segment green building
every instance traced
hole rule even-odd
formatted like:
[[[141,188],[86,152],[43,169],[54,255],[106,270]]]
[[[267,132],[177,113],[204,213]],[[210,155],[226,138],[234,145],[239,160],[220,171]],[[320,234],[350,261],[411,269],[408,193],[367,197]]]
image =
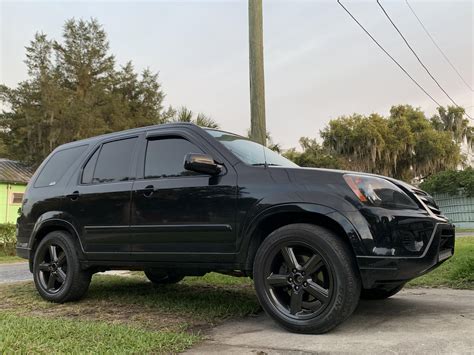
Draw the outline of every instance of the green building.
[[[0,159],[0,223],[15,223],[18,216],[18,210],[21,206],[22,201],[26,186],[33,173],[31,169],[18,162],[6,159]]]

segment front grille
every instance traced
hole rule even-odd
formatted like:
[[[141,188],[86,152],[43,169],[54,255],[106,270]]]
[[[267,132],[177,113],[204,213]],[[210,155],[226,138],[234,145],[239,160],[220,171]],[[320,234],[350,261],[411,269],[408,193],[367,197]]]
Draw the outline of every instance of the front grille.
[[[441,215],[441,212],[433,197],[424,191],[417,189],[413,189],[413,191],[416,195],[433,213],[437,215]]]

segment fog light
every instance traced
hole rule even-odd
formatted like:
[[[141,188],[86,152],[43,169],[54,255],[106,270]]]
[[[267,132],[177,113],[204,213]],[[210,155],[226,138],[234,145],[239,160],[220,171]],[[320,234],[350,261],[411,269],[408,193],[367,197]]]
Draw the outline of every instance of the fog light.
[[[401,231],[399,232],[401,239],[401,243],[405,249],[411,252],[418,252],[422,250],[424,243],[423,239],[419,236],[417,236],[413,233],[408,231]]]

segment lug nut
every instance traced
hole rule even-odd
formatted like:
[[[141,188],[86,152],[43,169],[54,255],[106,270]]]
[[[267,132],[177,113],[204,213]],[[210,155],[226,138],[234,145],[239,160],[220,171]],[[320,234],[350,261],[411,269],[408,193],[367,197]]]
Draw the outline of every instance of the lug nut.
[[[293,269],[292,272],[295,273],[298,271],[295,269]]]
[[[306,282],[304,282],[303,286],[306,287],[308,286],[308,283]]]
[[[293,280],[290,276],[288,279],[289,282],[292,282]]]
[[[298,291],[299,290],[299,286],[295,286],[295,290]]]

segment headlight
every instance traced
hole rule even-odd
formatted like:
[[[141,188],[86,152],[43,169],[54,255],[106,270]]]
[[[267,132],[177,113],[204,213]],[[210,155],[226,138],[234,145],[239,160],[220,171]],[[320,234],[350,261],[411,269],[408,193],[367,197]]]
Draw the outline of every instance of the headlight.
[[[381,207],[392,209],[419,209],[418,205],[402,190],[394,184],[389,181],[381,178],[363,175],[351,174],[345,174],[343,177],[348,185],[357,197],[359,201],[366,205]]]

